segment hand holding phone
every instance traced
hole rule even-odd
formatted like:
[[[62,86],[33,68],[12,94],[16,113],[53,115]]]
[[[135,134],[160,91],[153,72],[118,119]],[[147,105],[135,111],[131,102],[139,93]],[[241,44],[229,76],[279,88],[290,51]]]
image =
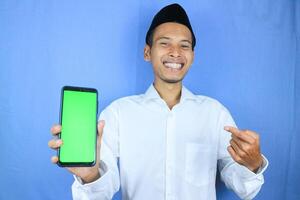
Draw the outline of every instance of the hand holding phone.
[[[101,141],[103,130],[105,124],[106,123],[102,120],[98,122],[97,128],[98,132],[97,145],[97,153],[96,164],[92,167],[67,167],[65,168],[73,174],[79,177],[83,180],[84,183],[87,183],[92,182],[96,180],[100,177],[99,170],[100,151],[101,145]],[[63,142],[59,139],[52,139],[48,142],[48,146],[52,149],[56,150],[61,146]],[[50,131],[51,132],[53,136],[57,136],[61,131],[61,125],[53,125]],[[58,160],[58,156],[56,155],[51,157],[51,162],[55,164],[57,164]]]

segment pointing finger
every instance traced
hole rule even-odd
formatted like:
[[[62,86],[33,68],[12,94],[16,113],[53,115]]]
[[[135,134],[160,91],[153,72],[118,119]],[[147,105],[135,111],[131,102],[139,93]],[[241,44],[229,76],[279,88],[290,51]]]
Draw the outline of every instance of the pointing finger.
[[[235,135],[238,135],[240,132],[241,131],[237,128],[232,126],[224,126],[224,130],[225,130]]]
[[[252,143],[254,138],[249,133],[249,131],[243,131],[238,129],[238,128],[230,126],[225,126],[224,129],[225,130],[231,133],[232,133],[233,138],[234,136],[246,142],[251,143]]]

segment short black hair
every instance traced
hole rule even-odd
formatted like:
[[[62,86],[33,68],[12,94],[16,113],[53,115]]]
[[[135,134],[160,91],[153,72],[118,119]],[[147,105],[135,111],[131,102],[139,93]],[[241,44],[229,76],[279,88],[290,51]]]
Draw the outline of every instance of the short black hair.
[[[190,30],[192,37],[192,48],[193,50],[196,44],[196,39],[193,31],[188,17],[185,11],[180,5],[175,3],[176,4],[171,4],[163,8],[155,15],[149,28],[146,35],[146,44],[148,44],[151,48],[153,41],[153,37],[156,27],[163,23],[172,22],[181,24],[185,26]]]

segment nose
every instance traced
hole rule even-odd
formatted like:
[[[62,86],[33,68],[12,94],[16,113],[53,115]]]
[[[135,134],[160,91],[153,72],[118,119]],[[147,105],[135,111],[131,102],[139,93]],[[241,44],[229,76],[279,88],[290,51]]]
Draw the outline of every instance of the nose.
[[[180,57],[181,55],[180,48],[176,46],[172,46],[170,49],[170,51],[169,56],[174,57]]]

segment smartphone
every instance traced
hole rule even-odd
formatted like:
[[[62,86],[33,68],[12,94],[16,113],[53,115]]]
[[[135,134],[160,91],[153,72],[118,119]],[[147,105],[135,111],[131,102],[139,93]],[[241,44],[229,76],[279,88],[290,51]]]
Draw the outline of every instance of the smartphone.
[[[97,135],[97,123],[98,101],[98,93],[96,89],[92,88],[79,87],[69,86],[64,86],[61,91],[61,100],[60,119],[60,123],[62,127],[61,134],[60,132],[59,137],[63,142],[62,146],[58,150],[58,165],[62,167],[70,167],[91,166],[95,165],[96,161]]]

